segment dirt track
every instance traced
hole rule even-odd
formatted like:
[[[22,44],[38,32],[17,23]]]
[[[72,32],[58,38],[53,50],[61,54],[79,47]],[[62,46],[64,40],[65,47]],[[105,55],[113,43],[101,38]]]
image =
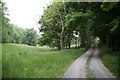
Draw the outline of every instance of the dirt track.
[[[95,49],[91,48],[81,56],[75,60],[75,61],[67,70],[64,75],[64,78],[87,78],[86,75],[85,67],[86,63],[86,62],[88,58],[92,53],[93,51],[93,56],[91,58],[90,65],[89,65],[91,70],[93,73],[96,79],[97,78],[115,78],[115,76],[113,76],[113,75],[102,63],[98,56],[99,54],[99,49],[96,47]]]
[[[99,54],[99,50],[96,46],[94,53],[93,52],[93,56],[90,63],[90,67],[93,72],[93,73],[96,79],[97,78],[115,78],[115,76],[113,76],[113,75],[102,63],[99,57],[98,58]]]
[[[68,69],[65,73],[64,76],[64,78],[86,78],[85,68],[85,64],[87,60],[89,55],[92,53],[93,49],[91,48],[81,56],[76,60],[75,61]]]

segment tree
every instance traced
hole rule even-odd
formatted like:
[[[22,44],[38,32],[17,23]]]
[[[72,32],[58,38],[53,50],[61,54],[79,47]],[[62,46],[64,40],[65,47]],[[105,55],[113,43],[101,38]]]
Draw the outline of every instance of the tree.
[[[92,6],[93,12],[97,14],[95,14],[96,17],[95,24],[92,28],[93,31],[95,36],[96,36],[100,37],[101,41],[102,42],[108,45],[108,47],[112,49],[114,51],[119,50],[120,48],[118,45],[120,44],[119,31],[120,33],[119,28],[119,16],[120,18],[119,14],[120,14],[119,8],[120,8],[119,4],[120,4],[119,2],[109,3],[104,2],[102,3],[91,4]],[[115,31],[112,31],[113,30]],[[119,34],[116,34],[117,33]]]
[[[119,15],[120,11],[119,10],[120,6],[119,5],[120,3],[107,3],[103,2],[99,3],[80,3],[82,2],[69,3],[63,2],[65,3],[55,2],[57,3],[53,3],[49,6],[47,8],[44,12],[43,16],[41,17],[40,24],[42,25],[39,31],[44,33],[43,36],[42,41],[45,45],[46,40],[50,45],[53,45],[59,49],[67,48],[68,47],[70,48],[72,38],[73,40],[75,36],[73,35],[77,35],[78,36],[77,39],[79,38],[79,42],[82,42],[80,43],[79,43],[81,47],[89,47],[93,42],[94,44],[94,39],[95,37],[99,37],[101,42],[106,44],[111,48],[114,50],[118,50],[120,49],[118,45],[120,44],[119,31],[120,33],[119,24]]]
[[[83,3],[82,7],[80,4],[76,3],[65,3],[56,2],[49,6],[48,7],[44,12],[44,13],[40,21],[41,26],[40,31],[44,33],[44,38],[47,38],[41,40],[45,40],[48,38],[50,40],[51,44],[54,43],[55,47],[59,48],[57,49],[62,49],[68,46],[70,49],[71,42],[73,35],[73,33],[74,31],[79,32],[82,34],[84,32],[85,34],[85,29],[84,29],[80,31],[80,26],[82,26],[81,29],[84,28],[83,24],[85,24],[89,21],[86,21],[90,18],[89,16],[90,14],[91,13],[86,10],[87,8],[83,7],[85,6],[85,3]],[[84,38],[84,34],[83,37],[81,34],[82,38]],[[85,42],[85,40],[81,40]],[[70,4],[71,4],[73,5],[71,6]],[[75,8],[78,7],[77,9]],[[86,26],[88,26],[87,24]],[[52,37],[53,36],[55,37]],[[55,44],[56,43],[58,44]]]
[[[11,35],[12,41],[12,43],[22,44],[24,40],[25,36],[25,34],[26,30],[21,28],[18,28],[18,26],[13,24],[10,24],[10,27],[12,27]]]
[[[45,10],[43,15],[40,21],[39,22],[42,26],[41,25],[40,32],[42,32],[45,34],[42,36],[47,36],[44,38],[52,39],[50,40],[51,42],[51,46],[57,47],[59,49],[63,49],[63,41],[64,43],[63,38],[64,36],[62,35],[66,35],[64,33],[65,26],[64,25],[65,20],[64,22],[65,18],[65,12],[64,14],[65,10],[64,7],[64,3],[56,2],[54,3],[46,8],[48,9],[46,10]]]
[[[37,45],[37,40],[38,40],[37,36],[37,32],[33,29],[35,28],[30,28],[32,29],[27,29],[26,34],[25,32],[24,42],[23,43],[28,45],[33,46]]]
[[[10,27],[9,20],[6,16],[8,15],[6,4],[4,2],[0,1],[0,29],[2,29],[2,42],[5,43],[11,42],[11,35],[10,37],[11,33],[12,28]],[[0,34],[1,36],[1,32]],[[1,28],[1,26],[2,26],[2,27]]]
[[[2,17],[1,17],[3,12],[2,9],[2,1],[0,1],[0,44],[2,41]]]
[[[84,46],[89,45],[87,44],[88,40],[89,40],[91,39],[87,39],[90,35],[91,37],[90,29],[89,31],[91,24],[92,26],[93,21],[92,23],[92,16],[91,11],[90,13],[89,11],[85,13],[81,12],[77,12],[70,14],[68,14],[66,18],[67,18],[66,21],[66,25],[70,31],[71,34],[71,30],[73,32],[74,31],[78,32],[79,36],[81,36],[81,44],[82,42],[81,46],[86,47]]]

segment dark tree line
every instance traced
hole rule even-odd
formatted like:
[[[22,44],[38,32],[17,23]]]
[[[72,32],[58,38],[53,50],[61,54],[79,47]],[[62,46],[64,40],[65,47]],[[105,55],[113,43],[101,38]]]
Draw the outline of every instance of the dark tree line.
[[[94,15],[96,16],[95,23],[92,29],[93,29],[94,35],[100,37],[101,41],[102,42],[106,44],[108,44],[106,45],[114,51],[119,50],[120,50],[120,46],[119,48],[120,42],[120,24],[119,26],[120,22],[120,17],[119,13],[120,15],[120,9],[119,11],[120,6],[120,2],[116,2],[114,3],[98,3],[94,4],[93,9],[94,7],[93,11],[97,14]]]
[[[40,40],[40,44],[43,45],[47,45],[51,46],[56,47],[59,49],[70,48],[72,39],[76,38],[77,39],[81,42],[78,44],[82,47],[88,47],[95,42],[95,40],[94,42],[95,37],[99,37],[102,43],[107,44],[109,48],[110,48],[114,51],[118,50],[120,49],[119,44],[120,46],[120,25],[119,27],[120,19],[120,9],[119,11],[120,6],[120,2],[110,2],[112,3],[106,2],[92,3],[74,2],[75,3],[69,2],[53,2],[52,4],[47,7],[44,11],[44,13],[41,17],[39,23],[41,24],[40,31],[44,33],[42,36],[42,38]]]
[[[120,9],[119,11],[120,6],[120,2],[101,2],[97,3],[88,2],[90,3],[78,2],[54,2],[45,9],[44,12],[39,21],[39,24],[41,24],[40,30],[43,34],[42,33],[42,38],[38,39],[38,36],[36,32],[34,29],[30,29],[26,30],[19,28],[14,25],[9,23],[9,19],[5,16],[8,15],[7,8],[4,2],[2,1],[0,1],[0,29],[2,29],[2,32],[0,32],[0,36],[3,36],[2,37],[2,43],[16,43],[23,44],[34,45],[38,44],[42,46],[43,45],[47,45],[51,47],[57,47],[59,50],[67,48],[71,48],[71,45],[76,44],[77,46],[89,48],[88,47],[95,42],[95,37],[99,37],[101,42],[105,44],[114,51],[116,51],[120,49],[119,44],[120,46],[120,14]],[[1,37],[0,37],[0,41],[1,41]]]

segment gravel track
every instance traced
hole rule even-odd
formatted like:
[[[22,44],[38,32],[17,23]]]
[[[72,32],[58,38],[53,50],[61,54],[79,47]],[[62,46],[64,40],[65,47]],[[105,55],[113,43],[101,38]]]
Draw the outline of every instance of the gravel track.
[[[93,73],[94,77],[98,79],[103,78],[110,78],[108,79],[113,78],[115,78],[115,76],[104,66],[99,57],[99,50],[97,46],[95,49],[91,48],[88,50],[82,55],[74,61],[64,74],[64,78],[87,78],[86,75],[85,67],[86,63],[86,62],[88,58],[92,53],[93,51],[93,54],[91,58],[91,60],[89,66],[91,70]]]
[[[85,67],[85,65],[89,55],[92,53],[93,49],[91,48],[81,56],[75,60],[75,61],[68,69],[65,73],[64,76],[64,78],[86,78]]]
[[[115,78],[115,76],[113,76],[113,74],[104,66],[99,57],[99,49],[96,47],[91,60],[90,65],[91,70],[92,70],[95,77],[96,78]]]

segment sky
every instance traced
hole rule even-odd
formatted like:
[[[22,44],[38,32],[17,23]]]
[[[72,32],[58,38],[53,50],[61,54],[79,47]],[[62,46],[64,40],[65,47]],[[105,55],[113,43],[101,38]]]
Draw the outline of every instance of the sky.
[[[41,25],[37,24],[37,22],[42,14],[43,14],[44,8],[42,7],[47,7],[47,5],[49,5],[52,0],[4,0],[4,3],[5,1],[8,8],[8,12],[9,14],[8,18],[10,19],[10,23],[12,23],[16,25],[18,25],[18,27],[21,27],[25,29],[28,28],[33,28],[38,31],[38,27]]]

